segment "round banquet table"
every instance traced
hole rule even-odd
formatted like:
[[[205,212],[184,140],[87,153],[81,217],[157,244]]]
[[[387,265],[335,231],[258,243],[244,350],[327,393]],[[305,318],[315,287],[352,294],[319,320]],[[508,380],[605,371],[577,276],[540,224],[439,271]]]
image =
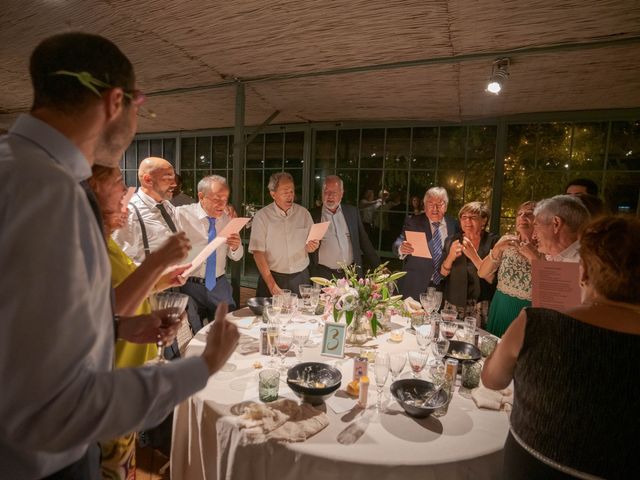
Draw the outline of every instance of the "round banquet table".
[[[370,368],[369,408],[365,411],[357,407],[344,411],[344,405],[334,411],[332,398],[319,408],[327,411],[329,426],[302,443],[267,443],[244,445],[236,441],[224,419],[230,415],[233,406],[245,401],[258,401],[258,371],[253,364],[259,362],[266,367],[269,359],[256,351],[262,321],[245,308],[230,313],[227,318],[238,325],[241,335],[240,344],[228,362],[234,371],[221,371],[210,378],[205,388],[175,408],[170,470],[175,480],[222,479],[351,479],[355,480],[388,479],[492,479],[501,477],[503,448],[508,432],[508,414],[503,411],[478,409],[468,394],[460,395],[459,379],[447,415],[438,418],[416,419],[407,416],[389,392],[390,376],[384,390],[385,411],[380,416],[374,411],[377,395],[373,373]],[[348,353],[358,353],[362,347],[346,347],[344,360],[320,356],[321,320],[314,323],[290,323],[287,329],[308,328],[312,330],[310,342],[299,359],[297,349],[290,351],[286,359],[288,367],[300,361],[320,361],[337,366],[342,371],[343,379],[339,392],[344,391],[353,374],[353,360]],[[391,343],[388,332],[367,343],[378,351],[403,352],[417,348],[415,336],[406,331],[402,343]],[[208,325],[194,337],[187,348],[187,356],[200,354],[204,348]],[[280,397],[297,399],[286,383],[283,371],[279,391]],[[339,443],[338,438],[347,428],[358,433],[349,444]],[[394,327],[407,327],[403,317],[393,317]],[[410,376],[408,362],[400,377]],[[315,317],[298,315],[297,320],[311,320]]]

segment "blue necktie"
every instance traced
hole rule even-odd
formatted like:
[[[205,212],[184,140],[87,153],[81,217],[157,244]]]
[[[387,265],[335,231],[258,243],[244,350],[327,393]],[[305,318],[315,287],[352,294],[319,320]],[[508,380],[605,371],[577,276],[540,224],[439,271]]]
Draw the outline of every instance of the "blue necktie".
[[[442,262],[442,244],[440,230],[439,231],[440,222],[432,222],[432,224],[434,231],[432,238],[432,259],[434,267],[434,271],[431,279],[435,285],[438,285],[442,279],[442,274],[441,276],[440,270]]]
[[[214,251],[208,258],[206,262],[205,279],[205,286],[209,291],[213,290],[216,284],[216,252]],[[215,225],[216,219],[208,217],[209,223],[208,242],[210,243],[216,236],[216,230]]]

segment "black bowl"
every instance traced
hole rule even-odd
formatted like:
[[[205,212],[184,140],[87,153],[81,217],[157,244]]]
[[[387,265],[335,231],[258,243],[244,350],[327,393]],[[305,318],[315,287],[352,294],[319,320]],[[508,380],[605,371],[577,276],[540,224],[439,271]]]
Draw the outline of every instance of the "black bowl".
[[[247,300],[247,305],[254,314],[254,315],[261,316],[263,313],[263,309],[265,305],[271,305],[271,297],[252,297]]]
[[[423,398],[430,392],[436,389],[433,383],[423,380],[410,378],[397,380],[393,382],[390,388],[393,396],[402,407],[408,415],[417,418],[426,418],[437,409],[445,405],[448,399],[448,394],[445,390],[440,390],[429,403],[428,406],[417,406],[411,403],[405,403],[411,399],[416,399]]]
[[[481,353],[478,347],[470,343],[455,340],[451,340],[450,342],[448,351],[445,357],[449,358],[453,358],[459,361],[459,368],[461,368],[462,363],[469,362],[475,362],[481,359]],[[470,355],[470,358],[463,359],[453,355],[452,354],[453,351]]]
[[[318,362],[304,362],[296,365],[290,368],[287,373],[287,383],[293,392],[304,401],[313,405],[318,405],[322,403],[334,393],[341,386],[342,374],[338,369],[327,364]],[[326,386],[320,388],[311,386],[305,383],[301,384],[296,380],[303,379],[313,382],[320,382]]]

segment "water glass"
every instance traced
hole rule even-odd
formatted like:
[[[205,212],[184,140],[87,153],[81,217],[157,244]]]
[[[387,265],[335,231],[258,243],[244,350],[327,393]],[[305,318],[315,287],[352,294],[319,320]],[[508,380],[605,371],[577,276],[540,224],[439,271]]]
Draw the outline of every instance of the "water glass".
[[[453,322],[457,320],[458,313],[456,309],[443,309],[440,313],[443,321]]]
[[[442,360],[448,351],[450,342],[446,339],[437,339],[431,343],[431,347],[435,360],[435,365],[442,364]]]
[[[292,345],[294,336],[281,330],[278,335],[276,341],[277,350],[281,358],[281,363],[280,368],[283,369],[285,368],[285,358]]]
[[[310,296],[313,289],[312,285],[308,284],[300,284],[299,289],[300,295],[303,301],[303,306],[304,304],[303,311],[305,312],[309,312],[310,306]]]
[[[461,383],[464,388],[472,389],[478,387],[480,380],[480,376],[482,368],[479,362],[464,362],[462,366]]]
[[[374,368],[374,372],[377,389],[378,397],[377,404],[377,408],[378,412],[382,412],[382,405],[383,389],[389,374],[390,368],[390,359],[389,354],[385,353],[378,353],[375,358]]]
[[[318,289],[312,288],[309,293],[309,308],[310,308],[309,312],[312,316],[316,314],[316,310],[320,299],[320,295],[321,291]]]
[[[458,323],[451,321],[444,321],[440,323],[440,331],[443,337],[449,340],[453,339],[458,329]]]
[[[419,312],[415,312],[411,313],[411,325],[414,329],[424,324],[425,320],[425,312],[421,311],[417,311]]]
[[[407,355],[409,363],[411,367],[413,376],[415,378],[419,378],[419,374],[423,370],[426,363],[428,357],[427,353],[424,353],[420,351],[409,351]]]
[[[464,341],[474,344],[475,342],[475,337],[477,322],[477,318],[470,316],[464,317],[464,328],[463,332],[464,336]]]
[[[430,313],[433,309],[434,311],[433,304],[433,292],[429,292],[430,288],[427,293],[421,293],[420,296],[420,302],[425,312]]]
[[[395,353],[390,355],[390,371],[392,378],[393,382],[400,374],[404,368],[406,364],[407,356],[404,354],[399,353]]]
[[[422,325],[416,328],[416,338],[420,351],[426,352],[429,345],[431,341],[430,332],[430,328],[426,325]]]
[[[310,336],[310,329],[297,329],[293,331],[294,342],[298,345],[299,353],[300,358],[303,353],[303,348]]]
[[[264,402],[269,402],[277,400],[279,390],[280,372],[275,369],[266,369],[259,372],[259,399]]]
[[[488,357],[492,353],[497,345],[498,338],[492,335],[485,335],[480,338],[479,343],[479,347],[482,357]]]

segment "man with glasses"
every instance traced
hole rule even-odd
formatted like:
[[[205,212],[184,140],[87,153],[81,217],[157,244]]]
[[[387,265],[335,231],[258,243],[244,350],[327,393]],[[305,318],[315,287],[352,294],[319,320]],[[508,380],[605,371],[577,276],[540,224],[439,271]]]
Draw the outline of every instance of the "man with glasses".
[[[219,303],[226,302],[231,310],[235,309],[231,286],[225,275],[227,257],[234,261],[240,260],[243,255],[243,248],[239,234],[232,234],[227,237],[227,241],[211,254],[204,264],[194,271],[181,288],[182,292],[190,296],[197,308],[188,308],[191,326],[196,325],[202,328],[205,319],[212,320]],[[229,187],[225,178],[216,174],[202,178],[198,184],[198,203],[178,207],[176,211],[177,217],[193,246],[187,261],[192,260],[201,250],[221,232],[231,219],[226,210],[230,193]]]
[[[158,367],[112,369],[116,338],[134,339],[122,334],[133,323],[144,328],[137,330],[137,341],[143,343],[167,338],[160,314],[114,319],[111,299],[111,274],[97,203],[86,182],[94,163],[116,168],[137,128],[134,68],[124,54],[110,41],[95,35],[71,32],[44,39],[31,54],[30,71],[35,96],[30,113],[21,115],[6,135],[0,136],[0,178],[4,179],[0,195],[0,263],[3,273],[0,277],[0,317],[2,321],[0,368],[0,471],[3,477],[15,479],[100,479],[98,440],[118,437],[128,432],[156,425],[178,404],[205,386],[210,375],[220,369],[237,345],[238,330],[224,319],[224,308],[220,309],[203,354]]]
[[[140,187],[130,200],[128,207],[128,217],[126,225],[113,233],[113,238],[122,249],[136,264],[141,264],[148,254],[154,251],[164,243],[168,237],[182,230],[180,223],[176,216],[175,207],[170,203],[176,183],[173,166],[166,160],[158,157],[150,157],[143,160],[139,166],[138,175]]]
[[[450,235],[461,232],[458,221],[445,215],[449,200],[446,190],[440,187],[433,187],[426,191],[423,202],[425,209],[424,215],[414,215],[407,218],[401,235],[395,243],[399,245],[398,251],[404,262],[403,268],[408,274],[399,280],[399,289],[404,298],[410,297],[419,301],[420,294],[425,292],[430,285],[442,291],[443,285],[443,279],[440,270],[443,258],[444,240]],[[405,231],[421,232],[425,235],[432,258],[417,257],[412,255],[414,248],[406,239]]]
[[[324,222],[330,222],[329,227],[317,251],[310,255],[312,265],[311,269],[313,275],[329,279],[333,277],[344,278],[344,271],[340,266],[355,264],[360,270],[374,268],[380,264],[380,260],[366,232],[357,207],[341,203],[344,193],[343,181],[339,176],[329,175],[324,180],[322,186],[322,206],[314,208],[310,212],[315,223]]]

